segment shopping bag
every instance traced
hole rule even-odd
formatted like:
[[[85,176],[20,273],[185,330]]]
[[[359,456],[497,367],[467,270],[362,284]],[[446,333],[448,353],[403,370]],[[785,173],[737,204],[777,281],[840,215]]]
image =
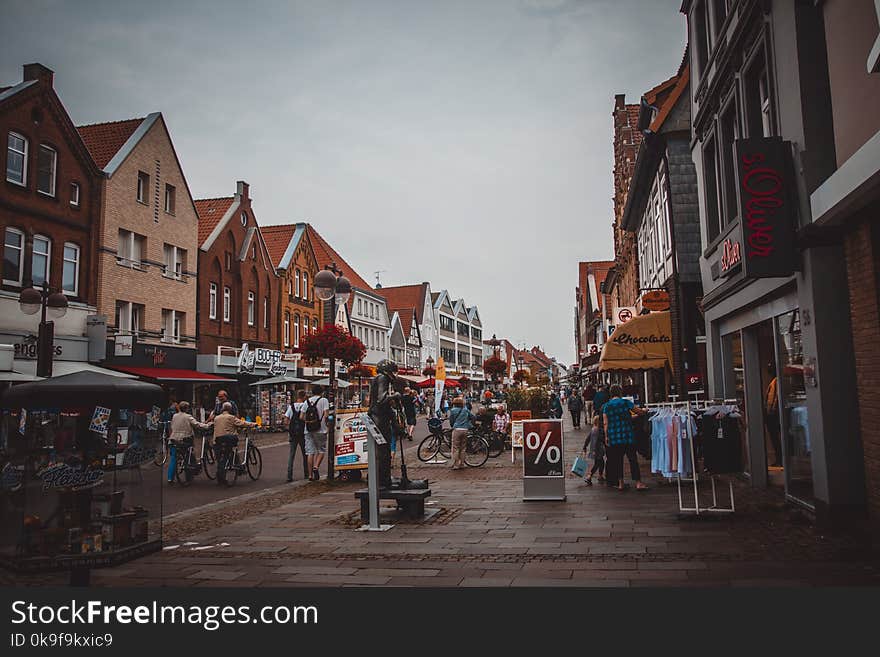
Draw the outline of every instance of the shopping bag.
[[[580,455],[575,458],[575,459],[571,469],[571,473],[580,477],[582,477],[585,475],[587,468],[587,460]]]

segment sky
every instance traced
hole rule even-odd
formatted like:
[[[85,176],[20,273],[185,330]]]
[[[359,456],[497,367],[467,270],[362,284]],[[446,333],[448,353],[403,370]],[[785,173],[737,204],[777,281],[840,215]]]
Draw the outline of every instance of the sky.
[[[565,364],[574,362],[574,304],[578,261],[612,259],[612,107],[617,92],[634,104],[644,92],[677,72],[687,39],[681,0],[326,0],[261,2],[4,0],[0,32],[0,87],[22,80],[21,64],[39,62],[55,70],[55,88],[76,124],[121,120],[162,111],[194,197],[232,196],[237,179],[249,182],[254,211],[260,225],[310,221],[365,280],[389,286],[425,282],[479,308],[485,334],[539,346]]]

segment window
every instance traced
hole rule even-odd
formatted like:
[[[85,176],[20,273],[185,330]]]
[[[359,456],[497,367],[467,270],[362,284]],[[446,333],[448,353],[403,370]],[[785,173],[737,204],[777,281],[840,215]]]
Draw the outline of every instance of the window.
[[[455,363],[455,350],[443,347],[440,347],[440,355],[446,363]]]
[[[44,144],[41,144],[38,151],[37,170],[37,191],[50,196],[55,196],[56,180],[57,152],[54,149]]]
[[[263,312],[263,328],[268,330],[269,324],[269,312],[268,308],[269,304],[269,297],[264,297]]]
[[[718,150],[719,162],[718,171],[721,175],[722,203],[723,210],[722,225],[730,224],[738,214],[735,175],[736,170],[735,163],[734,142],[738,137],[737,120],[735,98],[731,98],[720,117]]]
[[[385,338],[386,336],[384,332],[380,332],[380,349],[383,350],[385,349]]]
[[[359,298],[357,301],[357,313],[360,317],[363,314],[362,309],[362,300]]]
[[[300,297],[300,270],[296,268],[295,273],[295,297]]]
[[[181,280],[185,268],[186,250],[166,243],[164,246],[164,276]]]
[[[468,325],[462,322],[457,322],[457,335],[465,337],[469,337],[469,329]]]
[[[481,340],[481,329],[471,327],[471,337],[476,340]]]
[[[32,284],[36,287],[40,287],[47,283],[49,279],[49,269],[51,254],[51,240],[47,237],[38,235],[33,237],[32,268]]]
[[[143,255],[145,248],[145,237],[127,230],[119,229],[118,234],[118,242],[117,263],[134,268],[140,268]]]
[[[440,315],[440,328],[450,332],[454,332],[455,328],[455,323],[453,318],[444,315]]]
[[[136,198],[139,203],[147,204],[147,197],[149,186],[149,175],[139,170],[137,181],[137,194]]]
[[[309,298],[309,277],[308,273],[304,271],[302,274],[302,295],[303,299],[307,301]]]
[[[131,334],[138,335],[144,316],[144,306],[130,302],[117,300],[116,305],[116,324],[117,332],[123,334]]]
[[[23,268],[24,234],[20,231],[14,228],[7,227],[5,231],[5,237],[3,271],[3,284],[21,286],[23,281]]]
[[[744,104],[745,124],[749,138],[773,136],[772,112],[768,74],[762,47],[759,53],[750,64],[744,77]]]
[[[709,138],[704,145],[703,152],[704,186],[705,194],[706,216],[708,242],[714,241],[720,233],[720,221],[719,217],[715,138]]]
[[[231,253],[227,252],[225,252],[225,267],[226,271],[230,271],[231,269],[232,258]]]
[[[246,212],[242,212],[240,217],[241,225],[243,226],[247,226],[248,220],[248,216]]]
[[[165,205],[164,209],[166,213],[174,215],[175,211],[175,187],[166,183],[165,188]]]
[[[293,296],[293,282],[292,278],[288,278],[288,294],[289,296]]]
[[[62,292],[75,297],[78,293],[78,276],[80,249],[77,245],[68,242],[64,244],[63,253]]]
[[[696,46],[695,51],[697,62],[697,68],[695,79],[701,79],[704,77],[709,56],[709,40],[708,15],[705,2],[700,2],[693,12],[693,18],[692,29],[694,33],[692,38]]]
[[[727,4],[728,0],[712,0],[712,18],[713,28],[712,33],[714,37],[714,41],[717,41],[722,27],[723,27],[727,14]]]
[[[285,312],[284,316],[283,329],[283,345],[288,348],[290,344],[290,312]]]
[[[161,342],[179,343],[181,339],[182,328],[184,313],[174,310],[162,309],[162,333]]]
[[[28,141],[22,136],[13,132],[9,132],[7,143],[7,169],[6,180],[23,186],[26,184],[27,170]]]
[[[294,347],[299,347],[300,333],[300,316],[295,314],[294,319]]]
[[[318,330],[318,319],[313,317],[312,322],[312,328],[313,332],[317,332]]]
[[[217,284],[212,281],[209,285],[209,319],[216,319],[217,315],[217,290],[218,292]]]
[[[224,322],[230,322],[231,310],[231,292],[229,287],[224,286],[223,293],[223,318]]]
[[[254,292],[250,291],[248,293],[248,326],[254,326],[255,318],[255,297]]]
[[[80,206],[80,187],[78,183],[72,182],[70,185],[70,205],[76,207]]]

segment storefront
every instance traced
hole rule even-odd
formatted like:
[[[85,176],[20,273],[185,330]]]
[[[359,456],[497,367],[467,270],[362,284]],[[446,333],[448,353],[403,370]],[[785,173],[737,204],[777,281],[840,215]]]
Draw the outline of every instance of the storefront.
[[[666,401],[671,379],[671,365],[673,357],[671,319],[668,311],[640,315],[629,320],[617,328],[603,347],[598,366],[598,371],[605,374],[607,382],[621,385],[625,396],[631,396],[640,402],[649,401]]]

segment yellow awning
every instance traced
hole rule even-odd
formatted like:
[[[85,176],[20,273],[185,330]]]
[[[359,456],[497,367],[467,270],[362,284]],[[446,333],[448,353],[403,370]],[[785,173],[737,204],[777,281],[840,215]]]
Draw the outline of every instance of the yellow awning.
[[[637,316],[617,328],[603,347],[599,364],[599,371],[661,369],[672,365],[672,343],[670,313],[666,311]]]

